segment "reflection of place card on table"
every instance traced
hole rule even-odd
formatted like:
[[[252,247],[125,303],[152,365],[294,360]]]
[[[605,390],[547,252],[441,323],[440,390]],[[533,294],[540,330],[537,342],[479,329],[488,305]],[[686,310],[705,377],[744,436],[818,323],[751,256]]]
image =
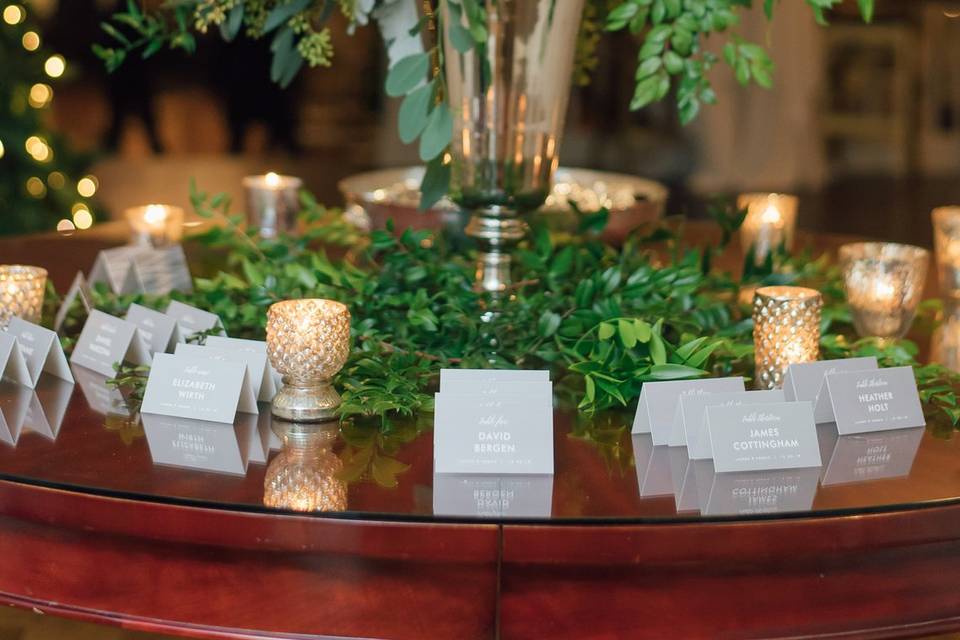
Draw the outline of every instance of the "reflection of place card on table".
[[[255,428],[250,431],[248,440],[249,444],[246,448],[248,452],[247,456],[249,462],[264,464],[268,461],[274,434],[272,430],[272,417],[271,412],[266,410],[261,412],[256,418]],[[277,449],[281,448],[282,443],[277,436]],[[240,415],[251,415],[249,414],[237,414]]]
[[[211,330],[218,326],[221,327],[220,335],[227,335],[222,331],[222,323],[218,316],[212,313],[201,310],[176,300],[172,300],[166,309],[165,313],[176,321],[178,329],[177,341],[184,341],[195,334]]]
[[[697,490],[693,464],[684,448],[669,447],[669,461],[675,506],[678,513],[698,510]]]
[[[141,412],[233,424],[237,412],[258,413],[256,400],[251,391],[246,368],[236,366],[236,362],[206,357],[187,356],[182,354],[155,354],[144,394]]]
[[[706,408],[707,427],[712,447],[715,471],[725,472],[814,467],[821,465],[816,428],[813,420],[812,405],[808,402],[785,402],[755,405],[721,406]]]
[[[706,516],[733,515],[749,515],[769,513],[800,512],[809,511],[812,507],[817,488],[819,468],[802,468],[783,470],[753,471],[726,473],[713,473],[704,469],[703,475],[698,475],[698,481],[707,485],[706,499],[700,504],[702,514]],[[709,461],[698,461],[710,466]]]
[[[12,446],[16,445],[22,430],[25,415],[35,394],[29,387],[19,384],[6,381],[0,381],[0,441]]]
[[[15,337],[26,362],[32,383],[30,386],[35,387],[39,381],[42,373],[45,372],[71,383],[73,379],[68,364],[58,337],[55,332],[17,317],[12,317],[7,328],[7,332]]]
[[[858,482],[877,479],[901,477],[909,475],[925,430],[919,427],[907,429],[838,436],[829,454],[821,483],[825,486]]]
[[[553,475],[517,475],[503,476],[491,475],[435,474],[433,481],[433,511],[434,515],[473,517],[528,517],[545,518],[551,516],[552,508]]]
[[[63,324],[75,299],[79,297],[86,313],[89,314],[92,307],[89,286],[82,272],[78,271],[73,280],[55,316],[54,329],[58,333]]]
[[[665,446],[654,446],[652,442],[652,436],[646,432],[642,434],[633,434],[631,438],[632,442],[639,491],[642,497],[664,496],[673,494],[669,449]]]
[[[133,303],[129,308],[125,319],[136,327],[151,356],[155,353],[164,353],[170,351],[175,342],[176,322],[173,318],[161,312]]]
[[[77,365],[71,367],[74,376],[88,405],[93,412],[103,415],[118,414],[129,414],[123,395],[116,387],[108,386],[105,382],[113,376],[108,376]]]
[[[687,444],[687,453],[691,459],[712,459],[712,450],[706,427],[706,407],[711,406],[735,406],[747,404],[758,404],[784,401],[783,390],[765,390],[713,393],[682,396],[678,409],[684,430]]]
[[[677,409],[681,396],[707,393],[744,391],[743,377],[729,377],[692,380],[649,382],[643,384],[631,433],[651,433],[654,445],[667,445],[675,442],[677,446],[682,446],[683,442],[682,426],[675,424]]]
[[[247,461],[241,450],[235,425],[152,414],[140,414],[153,463],[160,465],[166,465],[234,475],[246,475]],[[244,423],[255,416],[241,416],[237,417]]]
[[[826,375],[839,372],[867,370],[878,369],[878,362],[874,356],[829,360],[790,364],[784,376],[783,390],[787,401],[809,401],[813,403],[815,423],[832,422],[832,415],[825,415],[819,399]]]
[[[526,390],[521,394],[454,394],[446,391],[436,394],[434,438],[434,473],[553,474],[553,441],[552,386],[547,383],[522,383]]]
[[[54,377],[43,377],[32,396],[27,412],[24,417],[23,426],[51,440],[55,440],[58,434],[74,389],[74,384]]]
[[[839,435],[926,426],[912,367],[906,366],[864,371],[839,372],[827,375],[820,400],[830,404]]]
[[[87,368],[98,373],[111,377],[115,374],[114,363],[127,361],[140,365],[149,363],[147,350],[134,325],[123,320],[109,315],[98,310],[93,310],[88,317],[72,354],[70,362]]]
[[[205,347],[230,350],[245,360],[253,387],[258,400],[264,402],[271,402],[277,391],[275,382],[268,359],[266,343],[262,341],[232,338],[221,336],[207,336],[205,343]]]

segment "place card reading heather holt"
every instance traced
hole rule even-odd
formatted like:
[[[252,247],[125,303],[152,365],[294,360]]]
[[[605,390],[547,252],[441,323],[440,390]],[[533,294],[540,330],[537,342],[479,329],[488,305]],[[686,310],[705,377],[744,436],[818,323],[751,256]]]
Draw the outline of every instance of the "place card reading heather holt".
[[[707,407],[706,412],[707,426],[713,453],[715,472],[748,471],[816,467],[822,465],[812,407],[809,402],[781,402],[768,404]]]
[[[814,419],[817,424],[833,421],[833,415],[829,403],[823,405],[821,398],[825,378],[828,374],[849,371],[873,370],[878,368],[878,362],[874,356],[820,361],[791,364],[788,368],[784,376],[783,390],[787,401],[809,401],[813,403],[814,409]]]
[[[690,380],[655,382],[647,382],[643,384],[631,433],[651,433],[654,445],[675,444],[679,446],[684,445],[682,426],[674,438],[674,422],[679,401],[682,396],[710,393],[745,391],[743,377],[727,377]]]
[[[238,410],[247,413],[257,413],[256,402],[250,387],[246,367],[238,366],[236,362],[203,357],[193,357],[180,354],[155,354],[150,372],[141,409],[142,413],[155,414],[233,424]]]
[[[912,367],[906,366],[873,370],[835,373],[826,375],[822,400],[829,403],[840,435],[926,426]]]
[[[91,310],[71,357],[70,362],[110,377],[115,374],[114,364],[126,360],[138,364],[149,364],[147,349],[134,325],[126,321],[109,315],[98,310]]]

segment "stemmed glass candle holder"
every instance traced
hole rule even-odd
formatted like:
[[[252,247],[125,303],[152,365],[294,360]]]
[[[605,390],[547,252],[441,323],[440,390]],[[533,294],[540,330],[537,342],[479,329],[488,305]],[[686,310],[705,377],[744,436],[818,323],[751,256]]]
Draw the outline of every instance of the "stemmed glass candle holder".
[[[30,322],[36,323],[40,321],[47,278],[47,271],[41,267],[18,265],[0,265],[0,329],[5,329],[12,317],[19,317]]]
[[[177,243],[182,239],[185,213],[183,209],[175,206],[159,204],[152,204],[128,209],[124,213],[126,219],[131,228],[132,244],[144,246],[162,247]]]
[[[934,232],[934,243],[938,272],[939,287],[942,295],[954,299],[960,299],[960,206],[946,206],[935,208],[932,212],[932,220]]]
[[[788,250],[792,248],[796,225],[798,198],[792,195],[773,193],[746,193],[739,196],[737,200],[738,208],[747,212],[741,228],[741,241],[744,251],[753,250],[755,264],[762,264],[770,253],[782,245]]]
[[[820,327],[822,298],[819,292],[810,288],[787,286],[768,286],[757,289],[754,299],[753,311],[756,375],[756,387],[762,389],[772,389],[782,387],[783,375],[790,364],[817,361],[819,354]]]
[[[336,410],[340,403],[340,396],[330,383],[331,378],[342,368],[348,357],[350,345],[350,314],[346,306],[338,302],[321,299],[303,299],[278,302],[269,307],[267,318],[267,347],[269,358],[274,368],[282,375],[283,385],[274,398],[271,411],[275,417],[294,422],[316,422],[334,419]]]
[[[247,220],[248,226],[257,228],[262,238],[274,238],[280,233],[291,233],[296,229],[297,215],[299,208],[299,192],[303,184],[301,178],[279,175],[272,172],[265,175],[244,177],[243,182],[246,198]]]
[[[843,245],[839,251],[845,290],[856,330],[862,337],[901,338],[909,329],[921,299],[929,263],[929,252],[921,248],[904,244],[867,242]]]

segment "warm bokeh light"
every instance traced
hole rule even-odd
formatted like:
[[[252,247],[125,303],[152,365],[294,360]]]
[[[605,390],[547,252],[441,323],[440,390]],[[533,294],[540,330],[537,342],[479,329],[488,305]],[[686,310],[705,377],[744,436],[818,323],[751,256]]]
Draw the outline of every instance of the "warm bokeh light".
[[[37,136],[30,136],[25,143],[25,150],[38,162],[46,162],[52,159],[53,153],[46,141]]]
[[[5,149],[3,144],[1,140],[0,142],[0,158],[4,158],[3,157],[5,153]]]
[[[3,12],[3,18],[6,23],[10,25],[16,25],[23,21],[25,17],[25,12],[22,7],[15,5],[8,5]]]
[[[35,198],[42,198],[46,193],[46,187],[43,181],[37,177],[31,177],[26,182],[26,188],[28,193]]]
[[[50,187],[54,189],[60,189],[64,187],[66,182],[65,176],[61,172],[57,171],[53,171],[48,175],[47,182]]]
[[[27,31],[22,38],[22,46],[28,51],[32,52],[37,50],[40,45],[40,36],[34,31]]]
[[[94,176],[87,176],[78,181],[77,186],[77,191],[80,196],[89,198],[95,194],[98,186]]]
[[[60,234],[68,236],[72,234],[76,229],[75,225],[71,220],[67,219],[61,219],[58,223],[56,229]]]
[[[148,205],[145,210],[143,215],[144,221],[149,224],[156,225],[165,221],[168,215],[168,208],[162,205]]]
[[[65,71],[66,63],[64,58],[58,54],[56,54],[47,59],[44,66],[45,71],[50,77],[55,78],[62,76]]]
[[[73,221],[77,228],[82,230],[87,229],[92,225],[93,221],[92,215],[88,209],[81,209],[73,214]]]
[[[53,97],[53,90],[49,85],[42,83],[35,83],[30,90],[28,100],[30,105],[35,108],[41,108],[47,106]]]
[[[78,202],[73,205],[71,209],[71,213],[74,214],[81,210],[88,210],[88,205],[82,202]]]
[[[273,172],[268,172],[265,176],[265,181],[267,186],[273,188],[279,186],[280,182],[280,178],[278,174]]]

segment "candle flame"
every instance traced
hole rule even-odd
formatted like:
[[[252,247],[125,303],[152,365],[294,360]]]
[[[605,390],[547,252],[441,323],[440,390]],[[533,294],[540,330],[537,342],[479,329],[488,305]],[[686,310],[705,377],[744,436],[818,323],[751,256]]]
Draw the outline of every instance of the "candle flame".
[[[166,219],[168,215],[167,207],[160,205],[149,205],[145,208],[144,215],[144,221],[152,225],[162,224]]]
[[[874,287],[875,297],[878,299],[892,299],[895,293],[895,287],[890,282],[884,281],[877,281]]]
[[[279,186],[281,181],[280,177],[277,173],[273,172],[268,172],[265,177],[265,181],[268,187],[275,187]]]
[[[779,210],[773,202],[769,202],[766,208],[761,215],[761,222],[765,224],[774,224],[782,222],[782,215]]]

